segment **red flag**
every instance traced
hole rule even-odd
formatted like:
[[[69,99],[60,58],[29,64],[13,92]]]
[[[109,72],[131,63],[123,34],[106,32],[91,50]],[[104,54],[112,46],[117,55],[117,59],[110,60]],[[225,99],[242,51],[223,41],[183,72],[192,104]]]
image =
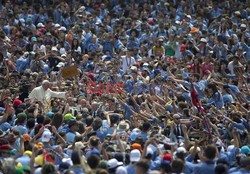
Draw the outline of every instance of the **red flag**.
[[[201,114],[202,115],[206,114],[205,113],[205,111],[203,107],[202,107],[200,102],[199,99],[198,93],[194,86],[194,85],[191,81],[190,95],[191,93],[191,100],[194,106],[197,107],[197,108]]]

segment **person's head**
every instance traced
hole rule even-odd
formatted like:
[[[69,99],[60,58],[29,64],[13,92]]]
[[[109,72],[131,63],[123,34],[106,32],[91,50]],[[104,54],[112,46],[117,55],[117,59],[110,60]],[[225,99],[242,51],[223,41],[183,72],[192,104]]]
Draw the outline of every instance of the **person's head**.
[[[100,141],[98,137],[94,136],[90,137],[90,141],[89,139],[90,145],[91,147],[95,147],[96,148],[99,144]]]
[[[213,160],[216,156],[217,152],[217,148],[216,147],[212,145],[208,145],[204,150],[204,155],[207,159],[208,160]]]
[[[41,173],[42,174],[53,174],[51,173],[56,174],[56,169],[54,165],[55,164],[49,163],[45,163],[42,168]]]
[[[71,155],[71,158],[73,165],[77,165],[81,164],[80,158],[77,151],[73,151]]]
[[[228,168],[224,165],[222,164],[220,164],[216,166],[215,169],[215,174],[227,174],[227,172]]]
[[[184,168],[184,163],[181,159],[177,158],[178,159],[174,159],[171,165],[172,171],[172,172],[177,173],[182,173]]]
[[[196,73],[194,74],[193,75],[193,80],[194,82],[198,82],[200,79],[200,75]]]
[[[142,131],[146,132],[150,130],[151,124],[148,122],[144,122],[142,126]]]
[[[56,113],[53,118],[51,124],[52,125],[56,127],[57,128],[59,128],[63,121],[63,117],[62,114],[58,113]]]
[[[50,87],[50,82],[48,80],[45,80],[42,82],[42,86],[45,91]]]
[[[91,169],[96,169],[98,167],[100,159],[97,155],[91,155],[87,158],[87,162]]]
[[[150,166],[149,165],[148,161],[144,159],[141,160],[136,163],[136,174],[144,174],[148,172]]]
[[[207,86],[209,94],[211,95],[215,94],[218,90],[216,85],[213,83],[209,83]]]
[[[92,124],[94,120],[92,116],[87,116],[86,121],[85,119],[86,125],[87,127],[91,125]]]
[[[94,101],[93,103],[92,101],[91,107],[92,111],[96,111],[97,110],[99,105],[98,104],[98,103]]]

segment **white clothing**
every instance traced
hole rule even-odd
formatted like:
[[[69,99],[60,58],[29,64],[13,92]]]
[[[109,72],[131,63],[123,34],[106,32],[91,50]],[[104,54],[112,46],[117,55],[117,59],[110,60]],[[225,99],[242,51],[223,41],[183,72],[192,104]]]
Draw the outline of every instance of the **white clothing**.
[[[38,101],[42,102],[42,103],[45,107],[45,108],[49,109],[46,107],[50,106],[50,104],[51,98],[55,97],[56,98],[65,98],[66,92],[56,92],[49,89],[46,90],[46,92],[42,86],[40,86],[35,88],[34,88],[29,95],[29,99],[31,99],[31,102]]]
[[[125,73],[127,69],[128,69],[135,64],[136,64],[136,62],[134,58],[133,57],[129,58],[125,57],[127,56],[122,56],[122,63],[123,61],[122,67],[123,73]]]
[[[232,62],[229,62],[228,67],[229,72],[230,70],[230,74],[236,74],[234,72],[235,64],[234,66],[234,61],[230,61]],[[238,65],[240,67],[244,66],[239,62]]]

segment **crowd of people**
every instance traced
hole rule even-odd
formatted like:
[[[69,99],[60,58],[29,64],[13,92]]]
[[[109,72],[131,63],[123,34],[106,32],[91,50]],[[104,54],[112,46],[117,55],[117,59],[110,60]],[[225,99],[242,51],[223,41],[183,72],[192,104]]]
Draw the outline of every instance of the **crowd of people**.
[[[250,0],[68,0],[0,0],[0,173],[5,174],[183,174],[250,174],[250,105],[249,77],[250,65]]]

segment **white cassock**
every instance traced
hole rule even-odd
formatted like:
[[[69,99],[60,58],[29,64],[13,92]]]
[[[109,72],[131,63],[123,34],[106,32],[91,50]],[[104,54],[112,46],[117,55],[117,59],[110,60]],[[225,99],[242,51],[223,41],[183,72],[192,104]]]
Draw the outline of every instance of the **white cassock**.
[[[29,99],[31,99],[31,102],[38,101],[42,102],[42,103],[44,106],[45,111],[49,111],[50,108],[51,98],[65,98],[66,94],[66,92],[56,92],[49,89],[46,90],[46,92],[42,86],[40,86],[35,88],[34,88],[29,95]]]

